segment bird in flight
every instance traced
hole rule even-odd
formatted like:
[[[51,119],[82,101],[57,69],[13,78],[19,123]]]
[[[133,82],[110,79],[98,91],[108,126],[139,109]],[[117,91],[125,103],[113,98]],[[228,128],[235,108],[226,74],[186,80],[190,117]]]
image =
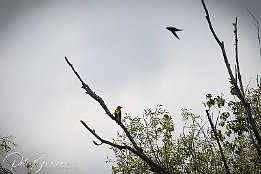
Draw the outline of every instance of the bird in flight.
[[[121,109],[122,107],[121,106],[117,106],[115,112],[114,113],[115,117],[115,121],[119,124],[121,123]]]
[[[183,30],[173,27],[166,27],[166,29],[172,32],[174,36],[178,38],[179,39],[180,39],[177,34],[176,32],[178,31],[182,31]]]

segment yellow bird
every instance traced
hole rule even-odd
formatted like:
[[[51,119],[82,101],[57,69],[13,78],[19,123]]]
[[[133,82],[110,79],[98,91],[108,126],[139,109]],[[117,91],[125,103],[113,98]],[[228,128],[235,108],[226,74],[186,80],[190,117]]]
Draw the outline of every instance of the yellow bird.
[[[121,123],[121,109],[122,107],[121,106],[117,106],[114,113],[115,117],[115,121],[119,124]]]

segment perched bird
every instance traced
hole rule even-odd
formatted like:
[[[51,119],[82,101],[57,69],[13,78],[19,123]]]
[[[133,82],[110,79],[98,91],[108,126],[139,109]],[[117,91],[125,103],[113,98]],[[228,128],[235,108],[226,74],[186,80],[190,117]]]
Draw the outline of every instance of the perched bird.
[[[180,29],[178,29],[174,27],[166,27],[166,29],[172,32],[174,36],[178,38],[179,39],[180,39],[176,33],[176,31],[183,31]]]
[[[121,109],[122,107],[121,106],[117,106],[114,113],[116,122],[119,124],[121,123]]]

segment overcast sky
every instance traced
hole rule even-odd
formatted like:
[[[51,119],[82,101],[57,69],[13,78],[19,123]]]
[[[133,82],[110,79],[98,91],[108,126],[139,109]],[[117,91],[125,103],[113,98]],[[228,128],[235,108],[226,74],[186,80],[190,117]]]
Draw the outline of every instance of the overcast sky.
[[[55,162],[60,161],[72,163],[82,162],[70,168],[50,166],[41,170],[41,174],[90,173],[111,173],[111,164],[105,164],[106,156],[113,157],[113,154],[107,145],[97,147],[91,142],[96,139],[81,125],[79,119],[83,120],[101,136],[110,140],[116,137],[116,132],[120,131],[119,126],[106,115],[97,102],[84,93],[78,80],[64,60],[64,56],[68,57],[87,84],[99,95],[103,98],[111,112],[119,105],[123,106],[123,113],[129,113],[134,116],[141,115],[145,108],[162,104],[174,118],[176,129],[176,134],[181,131],[182,125],[180,113],[183,107],[189,108],[196,114],[204,114],[203,102],[207,93],[229,95],[229,86],[227,72],[219,48],[209,30],[200,0],[167,0],[163,1],[149,0],[140,1],[136,0],[123,1],[115,0],[111,1],[81,0],[69,1],[47,0],[43,1],[15,0],[0,0],[0,77],[1,81],[0,92],[0,136],[13,135],[17,137],[14,141],[20,146],[16,149],[25,159],[32,160],[39,157],[39,153],[46,154],[38,161]],[[261,74],[261,65],[256,30],[253,20],[246,10],[247,7],[261,22],[261,0],[206,0],[213,24],[220,39],[224,40],[232,67],[234,67],[234,46],[233,23],[238,16],[239,53],[241,69],[245,86],[250,81],[251,86],[255,86],[255,78],[257,73]],[[168,26],[175,26],[185,31],[178,33],[180,41],[164,28]],[[23,173],[21,167],[17,167],[19,174]]]

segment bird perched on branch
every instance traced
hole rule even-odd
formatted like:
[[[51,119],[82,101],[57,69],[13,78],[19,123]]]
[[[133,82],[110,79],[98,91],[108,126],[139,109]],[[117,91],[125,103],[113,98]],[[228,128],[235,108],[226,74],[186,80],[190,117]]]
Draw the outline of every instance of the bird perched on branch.
[[[121,123],[121,109],[122,107],[121,106],[117,106],[114,113],[115,117],[115,121],[119,124]]]
[[[179,39],[180,39],[176,33],[178,31],[183,31],[180,29],[178,29],[174,27],[166,27],[166,29],[172,32],[174,36],[178,38]]]

